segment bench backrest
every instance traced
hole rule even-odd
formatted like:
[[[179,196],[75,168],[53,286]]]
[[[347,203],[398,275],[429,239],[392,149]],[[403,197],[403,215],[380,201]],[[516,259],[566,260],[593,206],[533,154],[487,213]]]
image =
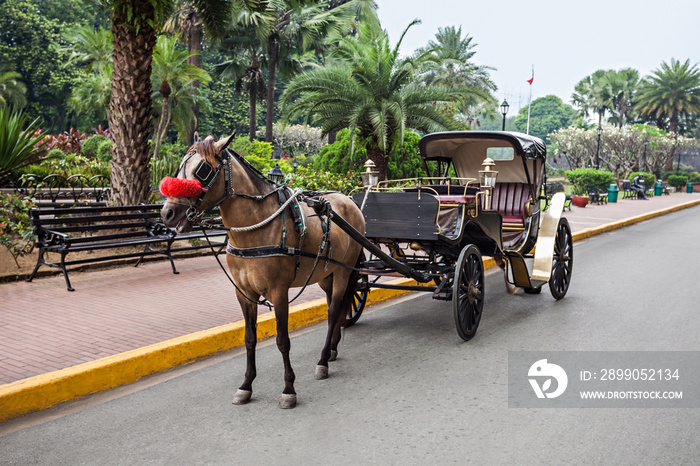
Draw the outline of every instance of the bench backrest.
[[[524,183],[497,183],[491,194],[491,210],[499,211],[504,217],[517,217],[524,218],[525,214],[525,206],[530,197],[530,190],[528,185]],[[482,209],[483,207],[484,197],[482,197]]]

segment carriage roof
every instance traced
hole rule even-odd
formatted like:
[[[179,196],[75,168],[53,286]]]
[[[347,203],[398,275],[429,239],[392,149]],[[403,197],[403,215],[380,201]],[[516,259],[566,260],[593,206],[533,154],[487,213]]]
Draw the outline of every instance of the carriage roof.
[[[421,140],[419,145],[421,157],[426,160],[435,159],[451,159],[476,153],[485,156],[487,147],[512,147],[515,154],[528,160],[546,160],[546,145],[540,138],[516,132],[486,131],[457,131],[455,132],[439,132],[426,135]]]

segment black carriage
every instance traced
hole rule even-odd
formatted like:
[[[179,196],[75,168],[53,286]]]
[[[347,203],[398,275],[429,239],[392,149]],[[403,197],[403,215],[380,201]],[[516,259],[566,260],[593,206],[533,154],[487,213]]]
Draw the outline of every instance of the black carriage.
[[[565,199],[562,192],[548,198],[542,195],[545,172],[546,146],[540,138],[513,132],[464,131],[428,134],[420,141],[420,153],[427,173],[426,177],[408,180],[395,180],[372,183],[352,197],[361,207],[366,223],[365,236],[348,230],[341,219],[333,219],[365,247],[367,256],[361,262],[361,277],[349,326],[359,319],[371,288],[388,288],[431,292],[434,299],[451,300],[458,334],[466,341],[476,334],[484,304],[484,256],[491,257],[504,271],[506,285],[511,293],[521,287],[527,293],[539,293],[546,283],[556,300],[565,297],[571,280],[573,261],[573,243],[571,230],[566,219],[561,216]],[[417,285],[393,285],[376,281],[381,275],[398,275],[416,279]],[[371,165],[365,177],[372,179]]]

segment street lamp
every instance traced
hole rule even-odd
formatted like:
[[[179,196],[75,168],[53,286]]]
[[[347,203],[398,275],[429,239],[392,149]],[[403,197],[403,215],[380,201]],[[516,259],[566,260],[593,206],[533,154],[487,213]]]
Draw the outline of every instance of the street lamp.
[[[676,175],[680,175],[679,174],[681,159],[681,154],[679,151],[678,156],[677,168]]]
[[[647,172],[648,170],[647,160],[646,155],[647,151],[647,147],[649,143],[649,139],[647,138],[645,138],[643,142],[644,144],[643,161],[644,171]]]
[[[596,170],[600,170],[599,169],[600,166],[599,161],[600,143],[602,131],[602,128],[599,123],[599,125],[597,129],[598,140],[597,141],[596,162]]]
[[[293,168],[293,172],[296,173],[298,165],[298,160],[297,162],[296,156],[294,156],[292,164]]]
[[[504,99],[503,103],[500,106],[500,110],[503,116],[502,131],[505,131],[506,120],[506,116],[508,112],[509,108],[509,104],[508,104],[507,100]]]

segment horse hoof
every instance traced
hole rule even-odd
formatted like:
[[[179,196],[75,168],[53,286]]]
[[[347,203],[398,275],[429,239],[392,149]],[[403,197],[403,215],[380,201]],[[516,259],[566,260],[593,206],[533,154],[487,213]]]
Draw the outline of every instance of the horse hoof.
[[[296,394],[282,394],[279,401],[279,407],[283,409],[290,409],[295,407],[296,406],[297,398]]]
[[[328,377],[328,366],[318,365],[316,367],[315,374],[315,378],[316,380],[320,380],[327,379]]]
[[[338,351],[336,350],[331,350],[330,355],[329,361],[336,361],[337,359]]]
[[[238,389],[234,396],[232,403],[237,405],[241,405],[246,404],[250,401],[252,393],[252,391]]]

